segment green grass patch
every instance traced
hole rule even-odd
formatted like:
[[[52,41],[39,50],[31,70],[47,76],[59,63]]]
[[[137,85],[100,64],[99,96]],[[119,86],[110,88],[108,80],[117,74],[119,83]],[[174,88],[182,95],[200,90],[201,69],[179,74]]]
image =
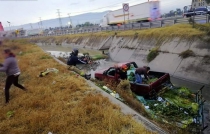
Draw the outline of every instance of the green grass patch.
[[[152,49],[147,56],[147,61],[150,62],[156,58],[157,55],[158,57],[159,53],[157,48],[154,49]]]
[[[186,58],[195,56],[195,53],[191,50],[188,50],[184,51],[178,55],[183,59],[185,59]]]
[[[52,57],[48,55],[44,55],[39,58],[41,59],[52,59]]]

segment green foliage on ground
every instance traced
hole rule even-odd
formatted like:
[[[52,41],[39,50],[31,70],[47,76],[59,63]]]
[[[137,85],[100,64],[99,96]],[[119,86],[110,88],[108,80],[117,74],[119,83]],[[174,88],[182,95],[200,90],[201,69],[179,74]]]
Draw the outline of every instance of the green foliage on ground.
[[[181,126],[184,128],[188,126],[185,124],[191,124],[193,121],[193,119],[196,115],[198,111],[198,104],[194,102],[194,98],[195,99],[193,95],[189,89],[184,87],[182,87],[178,89],[172,89],[164,88],[163,91],[162,90],[159,94],[160,97],[167,101],[162,102],[156,101],[149,101],[148,103],[149,109],[150,109],[152,114],[157,115],[157,116],[162,118],[162,120],[165,120],[171,123],[174,122],[180,122],[186,125]]]
[[[147,82],[147,84],[150,84],[158,80],[158,78],[152,78],[154,79],[149,79]]]
[[[147,56],[147,61],[150,62],[156,58],[156,55],[157,57],[159,53],[157,48],[153,49],[152,49]]]

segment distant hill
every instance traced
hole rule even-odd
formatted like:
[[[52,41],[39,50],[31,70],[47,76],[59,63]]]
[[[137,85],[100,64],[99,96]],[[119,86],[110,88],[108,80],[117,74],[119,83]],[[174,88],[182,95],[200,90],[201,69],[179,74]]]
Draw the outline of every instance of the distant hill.
[[[106,12],[89,13],[82,14],[74,16],[71,16],[71,20],[73,25],[74,26],[78,24],[82,24],[86,22],[89,22],[99,24],[101,19],[102,19],[103,15],[104,15],[109,11],[104,11]],[[60,26],[58,18],[54,18],[56,19],[44,20],[43,19],[42,24],[45,29],[51,27],[58,27]],[[34,29],[39,27],[38,22],[34,23],[28,24],[24,24],[20,26],[15,26],[11,27],[12,30],[21,28],[26,29],[31,29],[31,25]],[[67,26],[69,21],[69,17],[64,17],[60,19],[62,20],[62,26]],[[7,28],[9,27],[5,28],[5,30],[10,30]]]

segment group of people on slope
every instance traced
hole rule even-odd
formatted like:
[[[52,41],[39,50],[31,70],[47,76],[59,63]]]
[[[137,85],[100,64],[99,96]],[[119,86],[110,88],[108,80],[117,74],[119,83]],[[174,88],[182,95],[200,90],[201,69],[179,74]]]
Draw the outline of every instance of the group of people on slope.
[[[23,90],[23,91],[27,91],[27,89],[25,87],[18,83],[18,80],[21,73],[17,63],[16,57],[14,53],[9,49],[5,49],[3,52],[3,55],[5,59],[3,64],[0,64],[0,72],[5,72],[7,76],[4,90],[5,92],[5,102],[8,103],[10,98],[9,91],[9,90],[12,85],[12,84],[17,87]],[[67,62],[68,65],[75,66],[79,63],[83,64],[87,64],[89,63],[84,61],[86,60],[83,60],[83,61],[78,58],[78,53],[79,53],[78,49],[74,49],[69,58]]]
[[[10,49],[5,49],[3,52],[3,53],[5,60],[3,64],[0,64],[0,72],[5,72],[7,75],[6,82],[4,90],[5,90],[5,102],[8,103],[9,101],[9,90],[12,84],[17,87],[23,90],[23,91],[27,91],[27,89],[23,86],[18,83],[18,79],[21,73],[17,63],[17,61],[14,54],[12,53]],[[74,49],[69,58],[67,62],[67,65],[71,66],[75,66],[80,63],[81,64],[88,64],[88,61],[80,60],[78,57],[78,53],[79,53],[78,49]],[[146,79],[149,79],[148,72],[149,74],[150,68],[148,67],[143,67],[141,68],[137,68],[135,72],[135,82],[138,83],[142,83],[142,79],[141,75],[144,75]],[[127,65],[123,65],[121,68],[117,67],[115,72],[119,74],[121,79],[123,80],[127,79],[127,73],[128,67]]]
[[[142,75],[144,75],[144,78],[147,80],[149,80],[149,75],[150,67],[144,66],[145,67],[136,68],[134,76],[133,75],[134,79],[132,80],[130,81],[132,81],[139,84],[143,84],[141,83],[143,82]],[[120,67],[116,67],[116,73],[119,75],[120,79],[125,80],[127,80],[128,79],[127,72],[129,68],[128,65],[123,65]]]

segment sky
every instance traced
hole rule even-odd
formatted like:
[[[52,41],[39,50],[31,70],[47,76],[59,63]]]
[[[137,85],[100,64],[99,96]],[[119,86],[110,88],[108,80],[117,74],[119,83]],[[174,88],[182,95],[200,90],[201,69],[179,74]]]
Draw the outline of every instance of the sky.
[[[43,20],[58,18],[57,9],[60,9],[61,15],[61,17],[67,17],[69,12],[70,14],[71,12],[71,16],[89,12],[100,12],[110,10],[114,10],[122,8],[122,3],[129,3],[129,5],[133,5],[145,2],[147,2],[147,0],[0,0],[0,20],[4,26],[8,25],[7,21],[11,22],[11,26],[15,26],[29,23],[38,22],[41,16],[42,21]],[[160,0],[161,4],[161,12],[164,13],[177,8],[182,8],[187,5],[191,4],[192,0]]]

